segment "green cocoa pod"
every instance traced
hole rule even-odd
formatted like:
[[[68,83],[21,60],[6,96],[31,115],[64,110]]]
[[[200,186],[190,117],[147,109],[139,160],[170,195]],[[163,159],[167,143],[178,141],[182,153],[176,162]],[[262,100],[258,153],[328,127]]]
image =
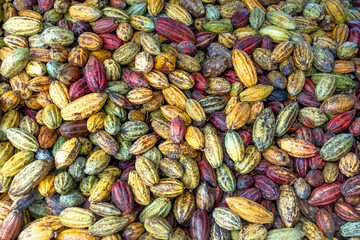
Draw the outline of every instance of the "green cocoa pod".
[[[339,134],[329,139],[320,150],[320,155],[323,160],[328,161],[336,161],[338,160],[349,152],[353,144],[354,139],[352,134]]]
[[[29,60],[29,55],[30,51],[29,48],[18,48],[13,50],[8,54],[7,54],[3,61],[1,65],[0,71],[2,76],[6,78],[11,78],[19,73],[24,69],[27,64]]]

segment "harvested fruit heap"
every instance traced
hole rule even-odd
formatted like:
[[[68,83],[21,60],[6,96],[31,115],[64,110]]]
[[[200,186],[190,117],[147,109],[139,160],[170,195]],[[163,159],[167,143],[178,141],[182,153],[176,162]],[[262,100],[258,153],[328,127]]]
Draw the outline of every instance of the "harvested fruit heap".
[[[137,240],[167,239],[176,240],[250,240],[292,240],[359,239],[360,235],[360,99],[360,54],[358,50],[360,42],[360,1],[316,0],[245,0],[241,1],[223,0],[111,0],[107,1],[89,0],[82,1],[58,0],[1,0],[0,71],[1,75],[0,90],[0,240],[67,240],[72,239]]]

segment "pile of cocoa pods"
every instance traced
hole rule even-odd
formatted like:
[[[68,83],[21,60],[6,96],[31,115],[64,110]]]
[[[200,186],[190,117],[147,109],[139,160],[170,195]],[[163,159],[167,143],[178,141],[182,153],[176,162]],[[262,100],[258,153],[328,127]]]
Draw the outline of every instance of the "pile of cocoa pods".
[[[0,240],[160,240],[360,240],[360,235],[360,22],[360,0],[101,0],[0,0]]]

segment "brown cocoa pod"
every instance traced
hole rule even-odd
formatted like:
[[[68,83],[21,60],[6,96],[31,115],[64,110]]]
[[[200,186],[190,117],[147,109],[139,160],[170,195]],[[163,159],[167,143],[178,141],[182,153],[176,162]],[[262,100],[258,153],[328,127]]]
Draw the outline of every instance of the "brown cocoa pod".
[[[23,214],[20,210],[12,210],[6,217],[3,221],[3,222],[0,228],[0,239],[13,240],[17,239],[18,236],[22,228],[24,223],[24,219]]]
[[[62,136],[68,138],[78,138],[86,136],[89,134],[90,134],[87,128],[87,120],[75,120],[71,121],[67,121],[62,124],[59,129]]]

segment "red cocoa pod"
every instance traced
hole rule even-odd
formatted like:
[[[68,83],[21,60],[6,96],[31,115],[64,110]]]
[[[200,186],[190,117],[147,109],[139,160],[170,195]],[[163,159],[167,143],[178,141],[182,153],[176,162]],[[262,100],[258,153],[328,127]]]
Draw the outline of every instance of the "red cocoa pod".
[[[111,190],[111,194],[112,200],[118,208],[122,211],[126,213],[130,213],[134,208],[134,197],[132,192],[128,184],[124,181],[119,181],[115,182],[112,186]]]
[[[13,210],[4,219],[0,228],[0,239],[9,240],[16,240],[23,226],[24,222],[24,217],[22,211],[18,210]]]
[[[305,83],[303,89],[302,87],[302,92],[310,93],[314,95],[315,97],[315,92],[316,84],[309,78],[305,78]]]
[[[75,120],[71,121],[66,121],[60,126],[59,131],[62,136],[66,138],[78,138],[86,136],[90,133],[89,132],[87,128],[87,120]]]
[[[71,101],[73,101],[81,97],[86,95],[91,92],[90,88],[88,87],[86,78],[81,78],[83,79],[80,79],[71,84],[70,88],[69,89],[69,97]]]
[[[359,27],[360,29],[360,22],[355,20],[351,20],[353,21],[349,21],[347,24],[350,29],[354,27]],[[356,3],[360,3],[359,1],[353,1],[352,4],[355,8],[356,6],[357,8]],[[360,4],[358,4],[359,5],[360,7]]]
[[[243,197],[253,201],[255,202],[259,202],[262,196],[263,196],[258,188],[254,187],[253,188],[249,188],[244,190],[239,194],[238,195],[239,197]]]
[[[250,55],[251,54],[255,51],[255,49],[259,47],[262,41],[262,37],[258,36],[248,36],[239,40],[234,44],[233,49],[238,49],[243,51]],[[239,9],[242,10],[246,10],[244,9]]]
[[[358,27],[354,27],[350,29],[349,34],[347,41],[349,42],[353,42],[357,44],[359,47],[360,39],[360,28]]]
[[[234,193],[225,193],[222,195],[222,199],[221,199],[216,207],[224,207],[228,208],[228,206],[226,202],[226,198],[228,197],[232,197],[237,196],[236,192],[232,192]]]
[[[312,129],[312,133],[314,140],[314,145],[317,147],[322,147],[324,143],[323,138],[324,138],[324,134],[323,130],[319,127],[315,127],[317,128]]]
[[[102,38],[103,42],[102,48],[108,50],[113,51],[119,48],[123,43],[120,38],[113,34],[109,34],[105,33],[107,34],[100,34],[98,35]]]
[[[209,218],[205,210],[198,209],[193,213],[190,224],[190,230],[192,239],[197,240],[207,240],[209,236],[210,232],[210,223]]]
[[[324,177],[321,171],[316,169],[314,170],[310,170],[306,176],[305,179],[312,187],[317,187],[321,186],[324,182]]]
[[[313,157],[309,158],[308,157],[309,167],[312,169],[323,169],[324,165],[325,167],[326,162],[321,158],[319,154]]]
[[[121,108],[126,108],[124,109],[132,110],[133,108],[132,104],[129,101],[125,96],[120,94],[121,93],[113,92],[109,92],[108,94],[111,101],[117,106]]]
[[[349,128],[349,133],[350,133],[355,137],[359,136],[360,134],[360,117],[356,117],[352,123],[351,124]]]
[[[355,196],[360,194],[360,175],[356,175],[356,176],[349,178],[342,184],[341,189],[341,194],[346,197],[350,197]]]
[[[234,28],[236,28],[245,27],[249,22],[250,12],[248,10],[244,9],[239,9],[232,15],[231,22]]]
[[[236,74],[234,70],[229,70],[227,71],[223,74],[220,76],[231,83],[238,82],[240,82],[240,80]]]
[[[302,92],[298,94],[296,98],[300,105],[302,105],[304,107],[320,107],[321,103],[317,100],[316,96],[310,93],[306,92]]]
[[[54,3],[54,0],[38,0],[37,3],[38,1],[38,6],[41,11],[45,12],[49,10],[53,7]]]
[[[308,159],[302,158],[295,158],[294,164],[294,168],[297,173],[299,174],[299,176],[304,178],[305,177],[309,167]]]
[[[244,146],[245,147],[247,147],[250,143],[252,140],[252,134],[251,130],[241,130],[239,131],[238,132],[238,133],[242,139]]]
[[[228,128],[227,130],[225,119],[226,119],[226,114],[222,112],[215,112],[210,114],[210,120],[209,120],[212,125],[218,130],[222,132],[227,132]]]
[[[265,74],[261,74],[259,75],[258,76],[258,84],[269,85],[271,85],[266,75]]]
[[[355,222],[360,221],[360,216],[356,211],[354,207],[349,204],[345,202],[337,202],[335,206],[335,213],[342,219],[349,222]]]
[[[191,56],[195,56],[197,52],[197,48],[194,43],[187,41],[181,41],[177,46],[177,50],[181,53],[186,54]]]
[[[268,106],[270,107],[274,114],[274,115],[278,115],[281,110],[285,107],[283,103],[276,101],[272,101],[274,102],[269,102]]]
[[[291,127],[288,132],[291,133],[293,133],[297,131],[301,126],[301,125],[298,120],[295,120],[295,121]],[[285,138],[285,135],[284,136]]]
[[[203,97],[207,96],[207,94],[203,91],[194,90],[193,92],[192,90],[191,97],[196,100],[197,100]]]
[[[200,176],[201,179],[212,187],[216,187],[217,186],[217,182],[216,175],[215,171],[208,162],[209,161],[203,160],[197,162],[198,168],[199,168]]]
[[[276,185],[274,181],[273,181],[269,178],[263,175],[256,175],[252,178],[254,178],[255,184],[254,182],[255,187],[259,189],[263,198],[267,200],[276,200],[279,196],[280,193],[278,185]]]
[[[116,8],[120,9],[124,9],[127,5],[127,4],[125,0],[110,0],[109,3],[110,6]]]
[[[252,176],[250,175],[238,175],[237,177],[236,175],[237,183],[237,188],[239,191],[247,189],[254,185],[254,180]]]
[[[128,168],[125,168],[121,174],[120,178],[119,179],[119,180],[127,182],[128,180],[129,174],[131,171],[135,171],[135,165],[131,165],[133,166],[129,166]],[[121,162],[120,160],[119,162]]]
[[[194,34],[190,28],[183,24],[173,19],[160,17],[156,21],[155,27],[155,31],[160,35],[173,42],[178,43],[182,42],[183,41],[189,41],[193,43],[196,43],[196,38]]]
[[[173,117],[170,127],[169,132],[173,142],[180,144],[182,142],[186,132],[186,128],[183,119],[178,116],[174,118]]]
[[[328,239],[333,239],[335,232],[335,222],[331,215],[327,210],[323,209],[319,209],[316,216],[316,221],[317,225]]]
[[[302,199],[298,198],[299,207],[301,211],[301,212],[305,217],[314,222],[316,222],[316,215],[318,210],[319,209],[315,206],[310,205],[306,199]]]
[[[260,47],[261,48],[262,48],[272,51],[274,47],[272,41],[272,39],[267,35],[266,35],[262,37],[262,41]]]
[[[315,142],[312,134],[312,130],[308,127],[303,126],[301,127],[300,128],[296,130],[295,134],[295,138],[301,139],[311,143],[314,144],[314,142]]]
[[[271,201],[267,200],[265,200],[261,202],[261,205],[265,207],[268,211],[272,212],[275,217],[277,215],[276,208],[275,204]],[[268,230],[272,228],[274,224],[274,223],[275,222],[271,223],[264,224],[265,226]]]
[[[123,71],[123,79],[130,87],[134,89],[139,88],[149,88],[149,84],[145,77],[139,72],[133,70],[129,70],[127,69]]]
[[[269,167],[273,165],[269,162],[265,160],[261,160],[259,164],[255,167],[255,171],[259,174],[264,175],[266,175],[266,173]]]
[[[314,189],[310,196],[308,200],[308,203],[313,206],[324,206],[335,202],[340,198],[342,193],[341,194],[340,189],[341,183],[337,182],[333,182],[335,183],[326,183]]]
[[[213,42],[217,35],[217,34],[212,32],[206,31],[202,32],[200,32],[195,35],[196,39],[196,43],[195,44],[197,48],[203,49],[207,47]]]
[[[276,183],[281,185],[285,184],[289,184],[295,180],[297,178],[295,174],[291,170],[284,167],[274,165],[272,166],[271,166],[267,169],[266,176]]]
[[[94,55],[90,55],[89,59],[86,65],[85,66],[85,73],[84,73],[89,89],[93,92],[102,92],[105,88],[107,84],[105,69],[101,61]]]
[[[342,132],[348,128],[352,122],[355,116],[356,112],[356,110],[352,110],[350,111],[346,111],[342,113],[338,114],[334,117],[328,122],[326,130],[333,133],[338,133]]]
[[[117,29],[118,24],[115,18],[107,17],[99,19],[92,25],[92,29],[93,29],[95,33],[99,34],[110,33]]]
[[[215,203],[219,203],[221,200],[224,194],[224,193],[220,187],[219,186],[218,184],[216,187],[212,188],[215,198]]]
[[[360,101],[358,97],[353,94],[349,93],[347,93],[345,94],[349,96],[354,100],[354,104],[353,108],[357,110],[360,110]]]
[[[206,79],[201,73],[197,72],[194,72],[191,74],[192,76],[195,80],[195,84],[193,88],[198,91],[204,91],[208,88],[208,84]]]
[[[36,120],[37,111],[29,108],[28,107],[24,107],[21,109],[21,113],[25,116],[31,117],[32,119]]]

